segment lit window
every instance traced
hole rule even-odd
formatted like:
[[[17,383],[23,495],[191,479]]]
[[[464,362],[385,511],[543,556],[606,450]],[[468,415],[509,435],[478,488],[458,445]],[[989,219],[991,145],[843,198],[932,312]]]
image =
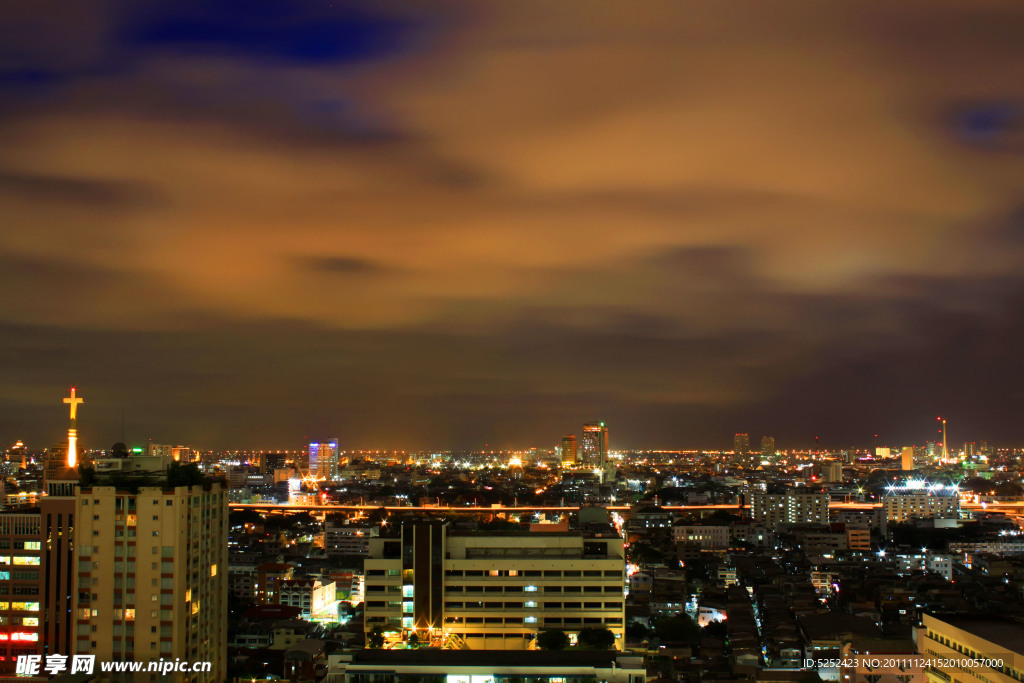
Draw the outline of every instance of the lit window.
[[[15,556],[13,559],[13,565],[40,565],[40,557],[22,556]]]
[[[529,616],[525,617],[525,623],[530,624],[532,624],[537,623],[538,619],[536,616]]]
[[[405,598],[410,598],[414,597],[414,587],[411,585],[403,585],[402,590],[402,596]]]
[[[26,550],[37,550],[41,549],[41,541],[27,541],[24,545]]]
[[[524,591],[527,592],[537,592],[539,588],[535,585],[529,585],[524,587]]]
[[[538,602],[534,601],[528,601],[524,603],[524,606],[528,608],[533,608],[537,607]]]
[[[216,564],[212,564],[210,568],[210,576],[214,578],[217,574],[217,566]]]

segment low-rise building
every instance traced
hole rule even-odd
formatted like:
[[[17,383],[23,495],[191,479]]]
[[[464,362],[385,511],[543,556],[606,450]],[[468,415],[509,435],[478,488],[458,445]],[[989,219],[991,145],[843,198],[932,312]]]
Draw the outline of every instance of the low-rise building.
[[[332,580],[326,583],[313,579],[294,579],[281,581],[278,585],[278,596],[279,604],[302,609],[301,618],[309,620],[317,620],[336,621],[338,604],[336,596],[336,585]]]
[[[364,556],[368,554],[370,539],[379,535],[379,527],[341,524],[328,520],[325,524],[323,535],[323,546],[327,555],[359,555]]]
[[[695,544],[703,550],[717,550],[729,548],[731,535],[729,526],[677,525],[673,527],[673,540],[677,543]]]

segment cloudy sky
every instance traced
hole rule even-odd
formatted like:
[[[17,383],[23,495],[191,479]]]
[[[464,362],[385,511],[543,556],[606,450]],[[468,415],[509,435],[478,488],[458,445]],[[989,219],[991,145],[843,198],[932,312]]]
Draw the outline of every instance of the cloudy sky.
[[[298,447],[305,439],[337,436],[349,447],[448,448],[550,446],[591,418],[609,422],[612,447],[728,447],[734,431],[776,435],[780,447],[862,445],[920,443],[933,436],[936,414],[949,417],[951,439],[1024,444],[1024,40],[1024,5],[1015,0],[878,3],[765,2],[373,2],[250,0],[45,2],[0,5],[0,442],[45,446],[60,440],[67,413],[59,400],[74,383],[85,398],[79,426],[87,446],[104,447],[120,438],[123,412],[130,441],[190,443],[199,447]]]

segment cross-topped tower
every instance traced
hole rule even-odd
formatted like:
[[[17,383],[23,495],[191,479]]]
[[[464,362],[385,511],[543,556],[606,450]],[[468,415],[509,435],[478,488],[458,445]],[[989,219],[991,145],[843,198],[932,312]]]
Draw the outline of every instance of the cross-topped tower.
[[[70,392],[70,396],[63,399],[63,403],[70,404],[70,419],[74,424],[76,421],[77,409],[77,405],[83,403],[84,399],[76,396],[76,388],[71,386]]]
[[[77,406],[85,401],[76,395],[76,388],[71,386],[70,396],[63,399],[63,403],[70,405],[70,425],[68,431],[68,443],[67,464],[69,468],[75,468],[77,463]]]

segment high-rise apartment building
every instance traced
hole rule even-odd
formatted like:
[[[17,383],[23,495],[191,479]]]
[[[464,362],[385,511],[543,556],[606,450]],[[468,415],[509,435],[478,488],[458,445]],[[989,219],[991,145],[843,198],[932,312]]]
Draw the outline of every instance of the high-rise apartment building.
[[[591,466],[604,470],[607,458],[608,448],[608,429],[604,422],[584,423],[579,456],[580,463],[586,466]]]
[[[772,531],[776,530],[780,524],[801,524],[805,523],[826,524],[829,520],[829,494],[818,492],[804,492],[791,489],[783,492],[771,492],[756,490],[751,493],[751,515],[755,521],[763,524]]]
[[[736,455],[746,455],[750,449],[749,433],[737,433],[734,435],[733,450]]]
[[[47,496],[39,500],[41,558],[40,593],[43,619],[40,654],[68,654],[74,645],[75,574],[74,553],[77,542],[76,529],[76,497],[78,490],[78,473],[68,468],[58,473],[56,477],[47,482]]]
[[[451,639],[464,642],[470,649],[526,649],[539,631],[548,629],[565,630],[573,639],[581,628],[607,628],[614,633],[618,650],[624,645],[624,602],[625,562],[622,539],[610,524],[604,531],[524,533],[455,532],[440,522],[403,524],[398,538],[371,538],[369,556],[365,561],[365,628],[368,633],[378,626],[386,632],[408,634],[415,631],[420,642],[443,643]]]
[[[575,465],[577,461],[577,443],[574,435],[565,435],[561,441],[561,462],[563,466],[568,466]]]
[[[222,483],[210,481],[195,485],[150,485],[120,486],[96,484],[79,489],[75,519],[76,619],[75,653],[96,655],[98,661],[163,661],[211,662],[210,672],[174,674],[189,683],[222,681],[226,677],[227,625],[227,490]],[[152,674],[141,673],[125,680],[149,681]]]
[[[766,435],[761,438],[761,454],[763,458],[768,459],[775,455],[776,450],[775,441],[775,437]]]

